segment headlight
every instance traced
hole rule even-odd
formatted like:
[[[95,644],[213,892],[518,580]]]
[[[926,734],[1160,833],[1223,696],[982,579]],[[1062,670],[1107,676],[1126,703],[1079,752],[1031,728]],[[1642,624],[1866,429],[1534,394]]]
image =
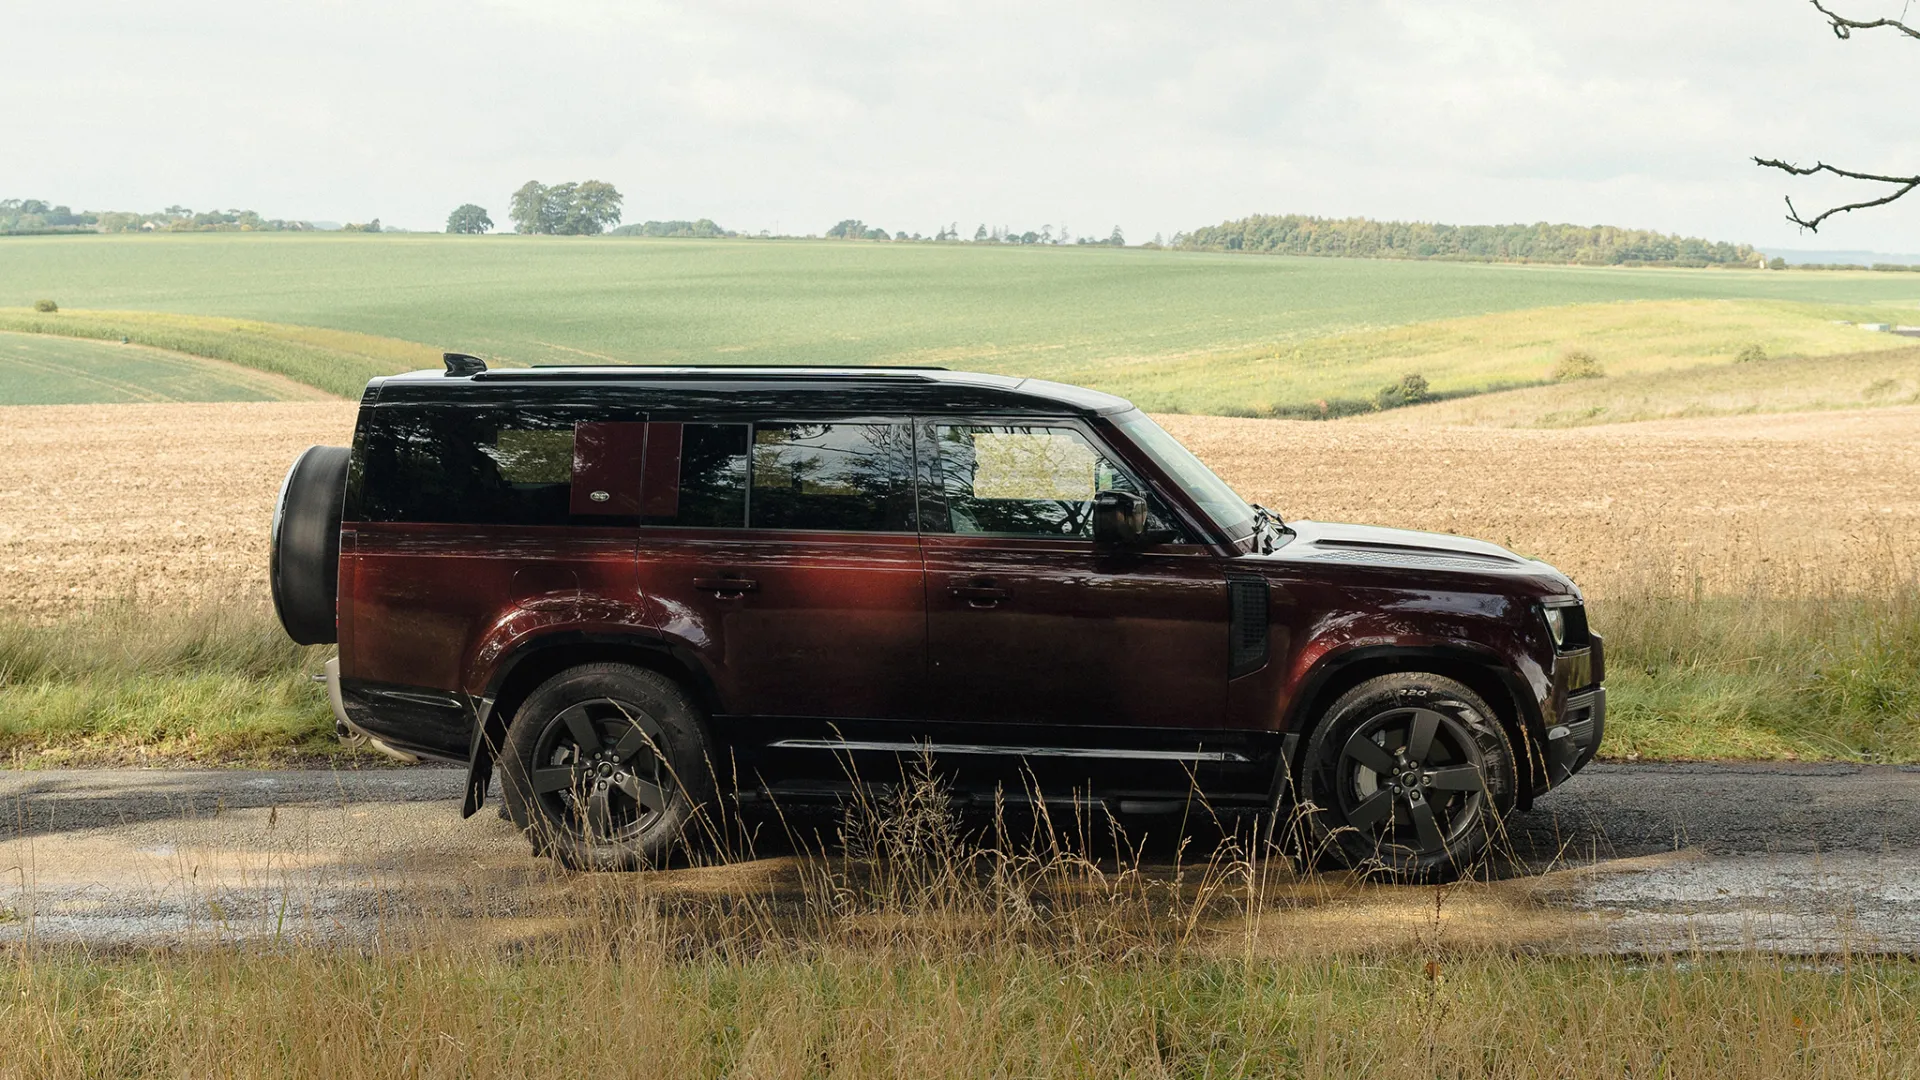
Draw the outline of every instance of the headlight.
[[[1566,640],[1566,629],[1567,623],[1565,609],[1560,607],[1549,607],[1544,609],[1545,618],[1554,644],[1556,649],[1563,648]]]
[[[1543,605],[1542,612],[1556,651],[1584,648],[1590,644],[1584,605],[1578,601],[1564,602]]]

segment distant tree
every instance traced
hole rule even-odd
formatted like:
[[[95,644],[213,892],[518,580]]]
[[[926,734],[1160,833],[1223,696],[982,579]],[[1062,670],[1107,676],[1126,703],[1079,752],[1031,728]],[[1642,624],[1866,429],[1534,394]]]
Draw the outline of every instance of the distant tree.
[[[493,223],[485,209],[476,204],[466,203],[456,208],[449,216],[446,226],[446,232],[453,234],[482,234],[493,228]]]
[[[893,237],[894,241],[906,241],[910,239],[908,234],[904,231],[897,231]]]
[[[865,223],[858,219],[844,219],[826,231],[825,237],[836,239],[858,239],[864,237],[867,231]]]
[[[597,235],[619,222],[621,215],[622,196],[612,184],[595,180],[590,180],[576,184],[560,185],[565,191],[563,206],[559,207],[561,221],[558,232],[574,235]]]
[[[569,229],[569,210],[576,200],[576,193],[579,186],[576,182],[564,182],[547,188],[540,216],[541,231],[547,235],[572,234]]]
[[[509,214],[517,232],[547,235],[598,235],[619,222],[623,197],[612,184],[595,180],[582,182],[568,182],[549,186],[530,180],[512,195]]]
[[[1125,246],[1125,241],[1124,236],[1120,226],[1115,225],[1107,241],[1111,246]]]
[[[1771,270],[1786,270],[1788,265],[1783,257],[1777,256],[1768,261],[1767,268]]]
[[[1038,243],[1041,239],[1040,234],[1032,230],[1028,230],[1020,235],[1019,240],[1020,243],[1029,245]]]
[[[977,227],[973,240],[976,242],[985,242],[989,237],[988,231],[986,225],[982,224]]]
[[[509,217],[514,222],[516,232],[534,234],[549,231],[544,228],[548,189],[537,181],[529,180],[511,195]]]

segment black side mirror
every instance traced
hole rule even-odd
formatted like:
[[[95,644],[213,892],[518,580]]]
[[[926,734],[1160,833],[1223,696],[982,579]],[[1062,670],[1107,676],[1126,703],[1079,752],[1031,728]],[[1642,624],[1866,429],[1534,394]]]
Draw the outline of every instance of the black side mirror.
[[[1094,541],[1099,544],[1127,547],[1139,546],[1145,540],[1148,514],[1146,500],[1138,494],[1117,490],[1098,491],[1094,498],[1092,523]]]

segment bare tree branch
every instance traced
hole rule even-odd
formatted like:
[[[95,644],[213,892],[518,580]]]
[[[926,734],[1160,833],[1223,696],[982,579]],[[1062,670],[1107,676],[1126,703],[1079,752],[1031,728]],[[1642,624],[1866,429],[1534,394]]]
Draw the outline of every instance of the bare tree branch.
[[[1845,18],[1826,7],[1820,0],[1810,0],[1814,7],[1829,20],[1836,37],[1844,40],[1850,38],[1853,30],[1868,30],[1887,27],[1913,38],[1920,39],[1920,31],[1898,20],[1890,19],[1880,19],[1869,21],[1862,21]]]
[[[1896,201],[1920,186],[1920,176],[1890,176],[1843,169],[1818,162],[1813,167],[1801,167],[1783,160],[1754,157],[1756,165],[1780,170],[1796,176],[1808,176],[1823,172],[1844,178],[1894,185],[1898,189],[1880,198],[1832,207],[1809,218],[1803,217],[1793,205],[1790,196],[1785,199],[1788,209],[1787,220],[1811,232],[1817,232],[1819,224],[1835,214],[1884,205]],[[1828,8],[1821,0],[1809,1],[1828,20],[1835,36],[1843,40],[1849,39],[1853,31],[1889,28],[1920,41],[1920,31],[1897,19],[1856,20],[1845,17]]]
[[[1820,162],[1811,167],[1802,167],[1782,160],[1753,157],[1757,165],[1781,170],[1793,175],[1806,176],[1824,172],[1845,178],[1899,185],[1897,190],[1881,198],[1833,207],[1819,213],[1809,219],[1804,219],[1793,206],[1789,196],[1786,200],[1789,212],[1787,218],[1790,222],[1815,233],[1820,223],[1834,214],[1891,203],[1920,186],[1920,176],[1893,176],[1865,173],[1839,168]]]

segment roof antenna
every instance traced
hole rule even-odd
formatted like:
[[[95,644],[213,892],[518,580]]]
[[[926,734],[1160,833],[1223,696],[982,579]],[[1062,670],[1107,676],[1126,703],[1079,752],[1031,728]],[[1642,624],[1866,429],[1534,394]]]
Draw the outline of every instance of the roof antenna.
[[[473,376],[488,370],[486,362],[482,358],[464,353],[447,352],[442,355],[448,377]]]

